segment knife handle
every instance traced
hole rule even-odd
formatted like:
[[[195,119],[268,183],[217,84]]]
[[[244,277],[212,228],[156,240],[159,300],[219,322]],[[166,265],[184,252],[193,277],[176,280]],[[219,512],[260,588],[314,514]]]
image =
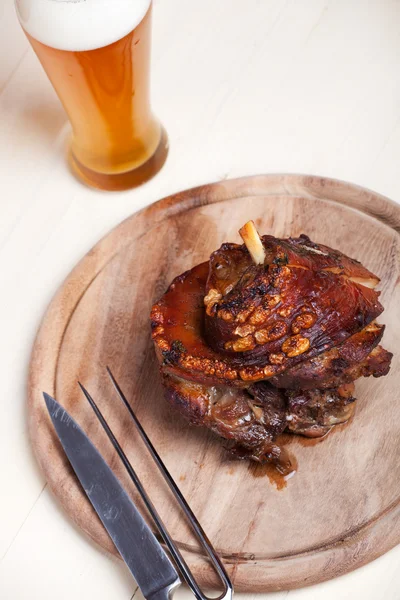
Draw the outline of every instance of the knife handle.
[[[179,588],[180,582],[177,583],[169,586],[150,594],[146,599],[147,600],[171,600],[173,593],[178,586]]]

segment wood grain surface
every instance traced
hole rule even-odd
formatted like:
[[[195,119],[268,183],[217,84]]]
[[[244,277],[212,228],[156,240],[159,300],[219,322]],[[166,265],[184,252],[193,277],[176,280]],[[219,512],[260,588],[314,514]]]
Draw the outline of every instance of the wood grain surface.
[[[51,488],[75,523],[110,553],[114,549],[73,474],[50,425],[41,396],[42,389],[54,395],[82,425],[129,489],[128,478],[78,389],[77,380],[82,381],[100,405],[196,575],[206,586],[214,583],[212,571],[202,557],[139,440],[128,417],[106,377],[105,366],[109,364],[154,443],[227,566],[237,591],[266,591],[295,588],[326,580],[357,568],[379,556],[400,542],[400,456],[398,448],[400,434],[399,373],[400,318],[399,263],[400,208],[385,198],[366,189],[332,179],[297,175],[270,175],[226,181],[186,191],[163,200],[128,218],[95,246],[74,269],[52,301],[43,320],[33,349],[29,379],[29,430],[35,454]],[[298,471],[281,491],[266,477],[255,477],[253,464],[229,460],[221,441],[207,431],[190,427],[163,400],[149,327],[149,309],[175,276],[203,260],[224,241],[239,241],[237,230],[249,219],[254,219],[260,232],[281,236],[308,234],[313,240],[335,247],[356,258],[381,277],[382,301],[386,309],[380,320],[387,324],[383,345],[395,353],[389,377],[359,380],[356,389],[359,400],[354,421],[314,446],[306,446],[294,436],[288,448],[298,461]]]

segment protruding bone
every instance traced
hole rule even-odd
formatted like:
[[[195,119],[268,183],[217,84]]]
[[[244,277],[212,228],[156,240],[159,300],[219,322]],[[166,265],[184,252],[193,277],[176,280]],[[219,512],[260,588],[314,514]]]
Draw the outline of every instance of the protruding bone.
[[[255,226],[254,222],[251,220],[246,223],[239,231],[239,233],[243,240],[255,264],[264,264],[266,254],[260,237]]]

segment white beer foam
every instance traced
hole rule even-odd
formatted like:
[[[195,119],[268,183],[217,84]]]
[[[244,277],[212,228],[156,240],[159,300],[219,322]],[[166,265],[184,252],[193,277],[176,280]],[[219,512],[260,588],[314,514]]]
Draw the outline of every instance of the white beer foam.
[[[141,21],[150,7],[151,0],[16,0],[17,11],[21,24],[27,33],[44,44],[61,50],[76,51],[90,50],[106,46],[122,38],[134,29]]]

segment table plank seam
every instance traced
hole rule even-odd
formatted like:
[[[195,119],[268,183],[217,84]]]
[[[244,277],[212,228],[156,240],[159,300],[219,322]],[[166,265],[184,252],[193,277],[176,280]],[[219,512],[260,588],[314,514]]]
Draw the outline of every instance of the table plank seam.
[[[27,48],[24,52],[11,72],[0,89],[0,98],[13,78],[24,59],[27,54],[29,50],[29,48]]]
[[[12,540],[6,549],[6,550],[3,555],[0,559],[0,565],[4,559],[5,559],[7,555],[17,538],[22,529],[32,512],[43,493],[47,486],[47,482],[46,482],[26,515],[17,531]]]

